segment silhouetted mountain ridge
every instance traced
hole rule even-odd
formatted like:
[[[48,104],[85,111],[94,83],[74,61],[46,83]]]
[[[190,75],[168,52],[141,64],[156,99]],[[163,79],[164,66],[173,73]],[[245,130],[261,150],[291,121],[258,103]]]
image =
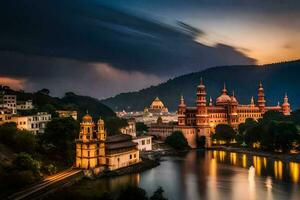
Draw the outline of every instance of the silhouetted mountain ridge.
[[[143,110],[145,106],[148,106],[157,95],[160,98],[170,110],[176,110],[178,104],[180,95],[183,94],[188,106],[195,106],[196,89],[202,76],[206,85],[207,101],[211,95],[213,102],[220,95],[224,82],[225,82],[230,95],[234,89],[234,91],[238,101],[243,104],[249,104],[251,96],[254,96],[255,100],[257,99],[257,90],[259,82],[262,81],[265,91],[268,106],[272,104],[276,105],[279,100],[281,105],[286,92],[288,95],[292,108],[295,109],[300,107],[300,98],[299,100],[300,92],[299,88],[300,86],[300,60],[292,61],[265,65],[246,65],[213,67],[203,71],[187,74],[171,79],[164,83],[144,89],[136,92],[122,93],[113,97],[102,100],[101,102],[115,110]]]

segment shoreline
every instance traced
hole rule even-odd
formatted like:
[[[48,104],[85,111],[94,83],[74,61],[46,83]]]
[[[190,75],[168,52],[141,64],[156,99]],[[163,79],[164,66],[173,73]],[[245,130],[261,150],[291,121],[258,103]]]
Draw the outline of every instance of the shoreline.
[[[144,153],[144,156],[146,156],[151,159],[155,158],[159,160],[160,160],[161,157],[172,156],[178,156],[183,155],[190,151],[195,150],[211,151],[215,150],[220,151],[232,152],[250,155],[253,156],[257,156],[266,157],[270,159],[276,160],[280,160],[286,162],[295,162],[300,163],[300,153],[296,154],[285,153],[281,153],[271,152],[259,150],[250,149],[238,147],[215,146],[203,149],[198,148],[194,149],[181,150],[169,149],[164,149],[157,151],[153,151]]]
[[[269,152],[258,150],[248,149],[233,147],[217,146],[213,146],[206,149],[206,150],[210,151],[215,150],[222,151],[239,153],[246,154],[254,156],[259,156],[266,157],[270,159],[279,160],[286,162],[295,162],[300,163],[300,154],[285,154],[281,153]]]

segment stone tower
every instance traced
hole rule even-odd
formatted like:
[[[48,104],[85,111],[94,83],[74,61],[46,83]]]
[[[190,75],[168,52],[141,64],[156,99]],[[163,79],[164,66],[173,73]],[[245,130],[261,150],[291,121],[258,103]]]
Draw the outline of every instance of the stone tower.
[[[210,134],[210,130],[208,116],[206,97],[206,93],[205,86],[203,83],[202,77],[200,83],[200,84],[197,88],[197,92],[196,107],[197,111],[196,114],[196,118],[197,134],[198,138],[202,136],[205,136],[206,140],[206,146],[210,146],[211,142]]]
[[[291,110],[290,105],[288,101],[288,97],[286,93],[284,99],[282,106],[282,111],[284,115],[289,116],[291,112]]]
[[[230,103],[228,106],[229,122],[230,125],[235,129],[237,129],[239,121],[238,120],[238,113],[237,109],[238,103],[237,98],[236,100],[235,96],[234,92],[233,92]]]
[[[185,121],[187,120],[185,118],[186,106],[183,96],[181,94],[180,103],[178,106],[178,125],[182,126],[186,125]]]
[[[89,169],[94,168],[100,165],[101,164],[105,164],[105,142],[104,144],[105,137],[104,124],[103,120],[99,120],[97,126],[98,124],[98,130],[96,133],[95,129],[95,125],[93,121],[91,115],[87,114],[82,118],[82,122],[80,124],[80,132],[79,137],[76,141],[75,139],[76,145],[76,167],[84,169]]]
[[[262,83],[260,82],[258,90],[258,105],[259,109],[262,114],[265,113],[265,105],[266,103],[264,91]]]

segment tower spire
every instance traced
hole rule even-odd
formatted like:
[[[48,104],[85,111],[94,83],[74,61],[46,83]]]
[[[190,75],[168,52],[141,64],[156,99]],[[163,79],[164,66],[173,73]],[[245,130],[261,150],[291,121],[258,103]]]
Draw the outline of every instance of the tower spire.
[[[222,93],[223,94],[227,94],[226,83],[224,82]]]
[[[212,97],[210,96],[209,102],[209,106],[212,106],[213,105],[212,101]]]
[[[253,96],[251,97],[250,106],[254,106],[255,105],[254,101],[254,97]]]
[[[265,103],[266,103],[264,91],[263,86],[261,81],[260,80],[258,91],[258,99],[257,103],[258,101],[258,106],[261,113],[264,113],[265,111]]]
[[[291,109],[290,110],[290,105],[288,100],[288,96],[286,92],[282,106],[282,111],[284,115],[290,115]]]

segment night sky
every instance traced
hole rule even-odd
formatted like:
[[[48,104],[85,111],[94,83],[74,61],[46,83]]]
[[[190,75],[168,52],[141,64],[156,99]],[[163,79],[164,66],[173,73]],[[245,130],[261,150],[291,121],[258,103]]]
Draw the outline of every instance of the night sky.
[[[219,65],[252,64],[260,64],[299,59],[300,45],[300,1],[294,0],[153,0],[109,0],[105,1],[95,0],[2,0],[0,4],[0,84],[7,84],[17,89],[23,89],[31,91],[47,87],[53,95],[61,95],[68,90],[81,94],[104,98],[123,92],[141,89],[179,75],[200,70]]]

